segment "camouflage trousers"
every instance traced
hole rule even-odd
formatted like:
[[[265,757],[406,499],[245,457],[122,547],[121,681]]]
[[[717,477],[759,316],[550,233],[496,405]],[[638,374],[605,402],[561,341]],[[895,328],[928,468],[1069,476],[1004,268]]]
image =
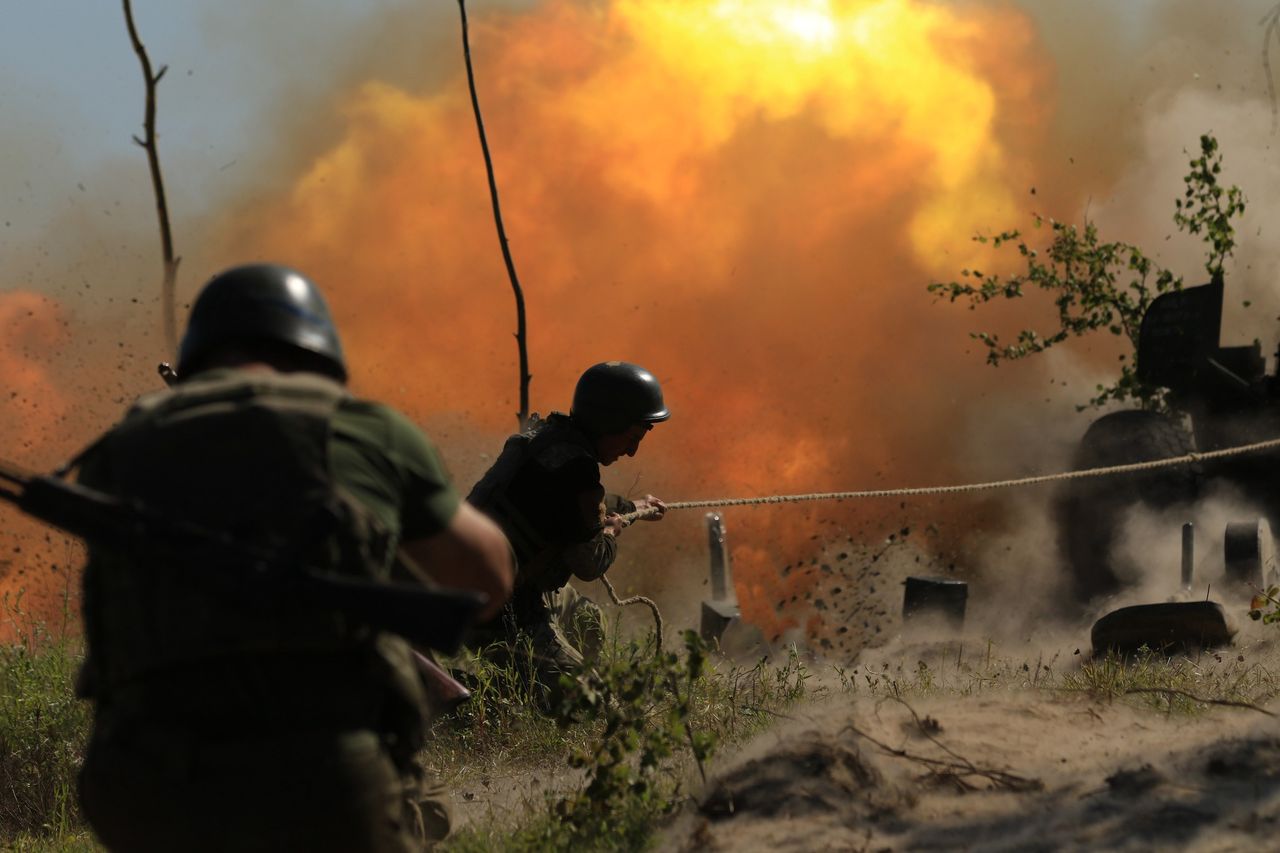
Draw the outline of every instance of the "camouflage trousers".
[[[448,833],[449,823],[443,788],[429,784],[420,769],[399,770],[376,733],[369,731],[288,734],[212,741],[193,739],[189,734],[148,728],[122,736],[92,738],[80,776],[80,798],[83,812],[100,840],[111,851],[332,851],[336,853],[402,853],[423,850]]]
[[[560,675],[570,673],[598,656],[604,644],[604,617],[600,607],[567,584],[564,588],[542,595],[541,607],[527,608],[521,615],[509,612],[499,622],[473,634],[472,643],[488,658],[502,665],[512,665],[540,689],[545,705],[553,704]]]

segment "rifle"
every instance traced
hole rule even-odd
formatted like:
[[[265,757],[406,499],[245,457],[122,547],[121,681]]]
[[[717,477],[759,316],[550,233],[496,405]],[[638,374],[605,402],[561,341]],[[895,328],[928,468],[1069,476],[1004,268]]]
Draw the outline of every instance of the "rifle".
[[[237,540],[225,533],[165,515],[137,501],[126,501],[53,476],[32,474],[0,461],[0,500],[13,504],[22,512],[95,544],[129,553],[158,548],[181,553],[184,561],[206,577],[247,582],[260,588],[270,587],[305,605],[334,612],[371,629],[396,634],[413,643],[446,653],[455,652],[474,617],[487,600],[483,594],[465,590],[430,589],[410,584],[367,580],[299,566],[274,550]]]

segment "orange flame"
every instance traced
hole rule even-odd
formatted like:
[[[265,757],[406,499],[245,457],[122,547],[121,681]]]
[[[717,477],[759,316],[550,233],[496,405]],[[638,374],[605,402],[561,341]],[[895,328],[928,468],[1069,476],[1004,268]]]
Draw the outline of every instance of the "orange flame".
[[[1045,124],[1049,73],[1028,20],[1006,4],[946,6],[914,0],[619,0],[604,5],[548,0],[530,11],[483,17],[473,29],[477,71],[512,247],[528,298],[534,408],[565,408],[577,373],[593,362],[617,357],[645,364],[663,380],[675,417],[645,443],[645,489],[672,498],[850,489],[883,475],[901,484],[945,481],[952,473],[950,427],[983,367],[957,356],[969,318],[931,307],[923,284],[973,262],[972,232],[1007,225],[1034,170],[1034,149]],[[251,257],[279,259],[309,271],[329,293],[348,344],[359,391],[402,405],[418,416],[461,411],[491,453],[513,420],[516,378],[510,295],[495,238],[465,82],[460,73],[437,91],[407,92],[372,80],[347,94],[340,140],[304,168],[290,191],[227,217],[219,250],[229,263]],[[757,543],[738,563],[747,609],[766,623],[773,588],[768,556],[801,542],[806,523],[780,521],[781,511],[751,531]]]
[[[0,330],[0,398],[6,402],[0,410],[0,433],[6,440],[5,455],[27,458],[49,437],[52,426],[65,417],[69,404],[49,373],[48,364],[67,339],[67,320],[61,307],[47,297],[28,291],[0,292]]]
[[[47,297],[29,291],[19,290],[0,293],[0,401],[0,433],[4,446],[0,456],[12,462],[34,467],[49,465],[50,444],[55,445],[71,409],[70,401],[48,368],[68,341],[68,317],[60,305]],[[0,524],[5,532],[0,545],[0,641],[13,640],[15,630],[26,629],[30,624],[14,625],[15,610],[22,610],[21,622],[33,620],[53,625],[71,587],[69,571],[79,555],[68,540],[6,506],[0,505]]]

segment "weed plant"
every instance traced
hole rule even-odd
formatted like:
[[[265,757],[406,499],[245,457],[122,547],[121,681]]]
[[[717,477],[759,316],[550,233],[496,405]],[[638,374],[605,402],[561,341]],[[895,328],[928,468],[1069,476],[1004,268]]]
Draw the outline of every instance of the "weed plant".
[[[431,732],[429,762],[433,770],[448,784],[485,777],[500,769],[506,772],[546,765],[549,759],[566,758],[570,750],[582,744],[574,739],[575,732],[565,732],[541,709],[544,701],[525,674],[533,669],[533,649],[525,643],[513,655],[501,656],[469,651],[445,663],[470,687],[471,698],[450,714],[434,721]]]
[[[1174,656],[1145,648],[1134,654],[1071,658],[1066,663],[1058,656],[1023,661],[994,653],[989,646],[984,653],[968,661],[957,655],[958,644],[952,644],[952,654],[932,655],[928,661],[881,663],[849,668],[833,667],[839,692],[874,697],[912,698],[939,695],[966,696],[997,692],[1042,691],[1057,693],[1082,693],[1100,701],[1121,701],[1170,713],[1198,715],[1217,705],[1262,705],[1280,695],[1280,675],[1263,647],[1191,652]]]
[[[1047,660],[1042,656],[1033,661],[1025,661],[999,653],[992,642],[986,641],[976,645],[957,642],[939,643],[896,654],[893,659],[862,663],[852,667],[831,666],[830,671],[835,676],[837,692],[874,697],[923,697],[931,695],[969,696],[1050,687],[1064,665],[1060,656],[1055,654]]]
[[[45,835],[22,835],[6,841],[3,849],[8,853],[104,853],[105,849],[88,830],[82,829],[53,837]]]
[[[76,781],[89,726],[89,706],[74,697],[72,686],[83,653],[78,639],[51,636],[40,623],[28,619],[21,609],[21,596],[5,596],[2,610],[19,631],[16,642],[0,645],[0,792],[0,849],[37,849],[25,845],[41,843],[38,839],[70,837],[83,830],[76,797]]]

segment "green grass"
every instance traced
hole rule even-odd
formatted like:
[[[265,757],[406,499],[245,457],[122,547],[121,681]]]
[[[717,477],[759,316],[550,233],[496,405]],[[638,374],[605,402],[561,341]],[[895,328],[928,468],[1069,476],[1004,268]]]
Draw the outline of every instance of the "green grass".
[[[20,599],[6,599],[4,610],[19,628],[18,642],[0,646],[0,792],[0,845],[7,849],[47,849],[33,846],[43,839],[70,839],[85,833],[76,798],[76,781],[89,725],[89,706],[73,697],[72,685],[82,656],[79,640],[51,636],[42,625],[21,620]],[[92,849],[72,846],[65,849]]]
[[[1220,705],[1262,705],[1280,695],[1280,669],[1277,665],[1277,652],[1268,644],[1171,656],[1144,649],[1132,656],[1112,654],[1095,658],[1074,655],[1024,660],[1003,655],[991,645],[982,646],[967,657],[958,644],[942,644],[929,650],[928,660],[886,662],[845,668],[833,667],[840,692],[901,698],[937,695],[970,696],[1002,692],[1033,691],[1083,694],[1102,702],[1120,701],[1136,707],[1186,715],[1198,715]]]
[[[1170,659],[1146,650],[1128,659],[1113,655],[1084,663],[1079,670],[1064,675],[1060,680],[1061,689],[1082,691],[1102,700],[1122,699],[1169,713],[1198,716],[1216,705],[1231,703],[1258,706],[1280,695],[1280,678],[1264,664],[1249,661],[1246,654],[1231,650]]]
[[[88,830],[83,829],[78,831],[69,831],[55,837],[22,835],[4,841],[4,850],[13,853],[101,853],[105,850]]]
[[[435,721],[430,736],[429,764],[448,784],[489,774],[500,768],[507,770],[545,765],[550,761],[563,761],[573,749],[582,746],[582,732],[565,731],[551,718],[538,710],[540,700],[519,670],[531,668],[528,658],[533,652],[527,647],[517,651],[517,660],[503,666],[476,652],[466,652],[447,662],[450,669],[461,672],[472,692],[471,699],[449,716]]]

